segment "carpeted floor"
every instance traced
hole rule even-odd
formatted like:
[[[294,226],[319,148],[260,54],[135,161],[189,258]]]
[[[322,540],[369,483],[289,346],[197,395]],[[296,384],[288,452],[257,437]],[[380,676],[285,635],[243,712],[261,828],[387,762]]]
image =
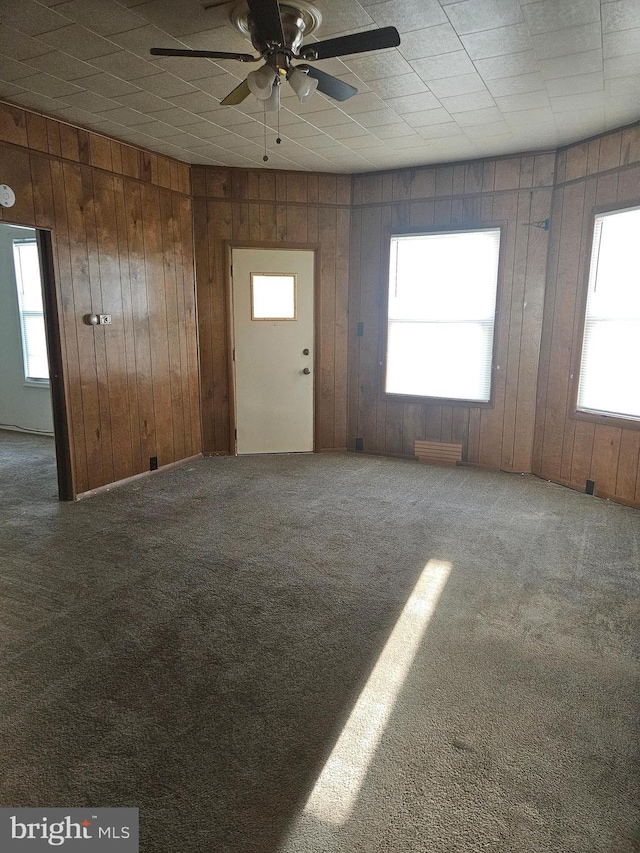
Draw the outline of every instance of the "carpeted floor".
[[[443,469],[355,454],[208,458],[74,504],[57,503],[52,441],[3,432],[0,436],[0,640],[0,805],[20,806],[138,806],[144,853],[467,853],[475,851],[539,853],[630,853],[638,849],[638,668],[635,650],[640,582],[640,512],[530,478],[468,469]]]

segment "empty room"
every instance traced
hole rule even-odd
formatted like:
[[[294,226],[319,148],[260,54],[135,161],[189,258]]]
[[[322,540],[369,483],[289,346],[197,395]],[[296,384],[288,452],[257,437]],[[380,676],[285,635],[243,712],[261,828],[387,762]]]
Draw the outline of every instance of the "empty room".
[[[633,0],[62,0],[1,0],[0,13],[0,849],[205,853],[634,853],[640,843],[639,769],[640,493],[640,4]]]

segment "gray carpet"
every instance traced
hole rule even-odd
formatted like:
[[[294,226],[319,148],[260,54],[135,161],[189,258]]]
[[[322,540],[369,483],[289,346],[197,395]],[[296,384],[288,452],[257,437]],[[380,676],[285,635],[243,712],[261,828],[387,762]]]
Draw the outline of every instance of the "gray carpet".
[[[145,852],[279,853],[516,851],[520,853],[630,853],[638,848],[638,666],[633,647],[637,629],[640,552],[640,513],[528,477],[346,454],[205,459],[78,503],[57,504],[52,441],[2,432],[0,439],[0,640],[0,805],[138,806]],[[405,677],[396,685],[347,814],[336,820],[305,807],[324,766],[391,634],[422,619]],[[450,565],[450,573],[430,613],[414,604],[403,610],[426,565]]]

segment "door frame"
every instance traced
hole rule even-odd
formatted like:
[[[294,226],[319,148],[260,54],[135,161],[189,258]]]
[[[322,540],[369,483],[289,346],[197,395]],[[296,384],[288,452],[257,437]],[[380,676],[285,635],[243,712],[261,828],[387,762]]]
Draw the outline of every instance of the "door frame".
[[[54,236],[52,230],[6,218],[1,223],[31,229],[35,231],[38,250],[43,298],[45,332],[49,370],[49,378],[56,459],[58,494],[60,501],[71,501],[75,500],[69,428],[64,378],[64,365],[62,341],[60,330],[60,302],[55,274],[54,251]]]
[[[320,399],[320,384],[317,380],[319,363],[320,319],[320,245],[316,243],[285,243],[236,240],[224,240],[225,250],[226,304],[227,334],[226,346],[227,352],[229,395],[229,453],[233,456],[237,455],[236,429],[236,396],[234,351],[235,345],[232,268],[232,253],[234,249],[259,249],[283,251],[310,251],[314,253],[313,274],[314,278],[313,285],[314,290],[313,297],[314,314],[313,329],[313,372],[314,382],[313,405],[313,452],[317,452],[320,445],[318,410]]]

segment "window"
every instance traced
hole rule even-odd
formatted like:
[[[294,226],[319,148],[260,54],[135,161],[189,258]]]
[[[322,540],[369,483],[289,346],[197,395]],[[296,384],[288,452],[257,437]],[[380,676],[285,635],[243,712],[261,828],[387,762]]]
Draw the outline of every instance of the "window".
[[[390,256],[386,376],[385,391],[393,394],[488,402],[491,395],[491,375],[501,229],[489,228],[456,232],[395,236],[391,237]]]
[[[296,320],[296,275],[290,274],[251,273],[251,298],[252,320]]]
[[[32,383],[48,383],[49,377],[39,260],[38,247],[35,239],[15,239],[13,243],[14,264],[20,319],[25,381]]]
[[[631,418],[640,418],[640,382],[638,378],[638,342],[640,338],[640,285],[638,275],[640,264],[640,207],[597,215],[595,219],[589,278],[577,406],[579,410]]]

